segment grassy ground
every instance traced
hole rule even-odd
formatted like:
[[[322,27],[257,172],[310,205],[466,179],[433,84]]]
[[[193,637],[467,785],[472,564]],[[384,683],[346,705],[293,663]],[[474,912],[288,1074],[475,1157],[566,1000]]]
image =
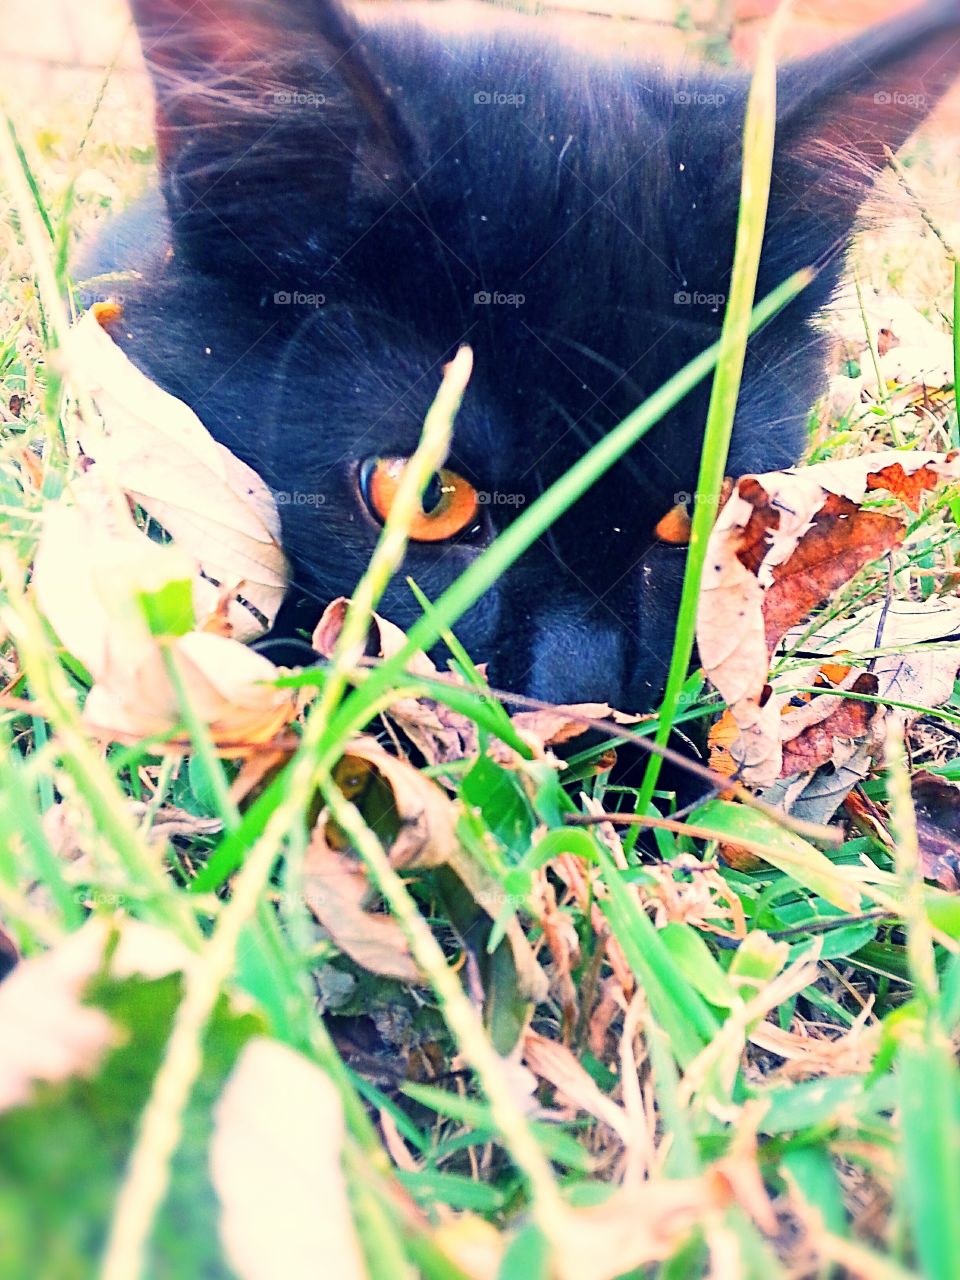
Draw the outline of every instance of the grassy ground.
[[[405,676],[399,659],[364,681],[345,642],[328,668],[301,677],[310,712],[240,761],[217,754],[212,727],[185,698],[179,717],[185,748],[160,752],[155,742],[97,746],[81,719],[91,678],[47,626],[29,582],[44,513],[74,473],[59,430],[75,409],[61,381],[54,296],[37,293],[36,245],[56,273],[71,242],[143,189],[154,157],[141,79],[123,73],[100,95],[92,76],[67,73],[52,95],[19,98],[16,125],[40,199],[14,210],[13,189],[0,187],[0,554],[0,793],[0,926],[22,956],[17,999],[0,1000],[10,1058],[0,1080],[0,1272],[9,1277],[361,1274],[393,1276],[955,1277],[960,1248],[960,1080],[953,1043],[960,1023],[960,912],[955,895],[922,883],[910,774],[919,762],[960,780],[960,693],[916,722],[905,747],[894,732],[864,788],[866,820],[840,815],[839,842],[818,847],[765,814],[714,800],[711,819],[763,852],[745,861],[676,824],[655,830],[656,857],[640,851],[635,830],[588,820],[634,809],[637,794],[611,785],[607,745],[573,755],[564,770],[475,688],[476,670],[457,650],[461,687]],[[902,192],[896,215],[861,239],[853,263],[867,311],[895,294],[948,334],[954,315],[952,263],[944,246]],[[810,444],[818,459],[854,456],[875,445],[945,449],[959,444],[954,396],[920,394],[818,413]],[[956,585],[956,499],[918,525],[892,562],[894,596],[918,601]],[[951,197],[960,174],[950,149],[919,143],[906,159],[909,185],[948,244],[960,243]],[[406,713],[373,725],[385,747],[426,739],[436,763],[419,769],[357,739],[376,711],[404,696]],[[853,294],[828,322],[845,338],[838,362],[868,370],[871,354],[850,335],[861,309]],[[427,430],[420,463],[429,475],[450,424],[449,404]],[[847,596],[883,598],[892,568],[868,566]],[[358,596],[372,605],[397,548],[387,540]],[[694,679],[685,714],[717,715],[717,701]],[[228,1109],[214,1105],[240,1063],[246,1092]],[[133,596],[160,617],[163,594],[140,582]],[[260,1078],[248,1050],[259,1036],[271,1047]],[[673,798],[659,791],[647,816],[670,816]],[[58,972],[31,963],[51,951],[65,957]],[[295,1050],[312,1066],[294,1069],[277,1046]],[[346,625],[363,634],[369,613],[361,608]],[[157,623],[160,658],[175,647]],[[86,1019],[100,1009],[115,1030]]]

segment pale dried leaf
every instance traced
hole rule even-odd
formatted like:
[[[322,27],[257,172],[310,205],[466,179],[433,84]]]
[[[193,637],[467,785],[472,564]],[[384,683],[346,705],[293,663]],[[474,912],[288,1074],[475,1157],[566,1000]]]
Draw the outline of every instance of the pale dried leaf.
[[[366,1280],[366,1271],[353,1220],[341,1162],[345,1131],[339,1094],[327,1076],[314,1064],[281,1043],[257,1037],[245,1046],[216,1106],[210,1152],[211,1177],[222,1206],[220,1234],[228,1262],[239,1280],[314,1280],[319,1274],[334,1280]]]
[[[261,478],[215,440],[188,406],[156,385],[131,363],[98,322],[91,309],[73,330],[65,352],[72,379],[90,393],[101,415],[103,424],[78,423],[78,439],[85,455],[107,471],[112,480],[165,528],[177,544],[197,559],[207,577],[238,593],[271,623],[280,605],[288,582],[287,566],[280,546],[280,524],[273,499]],[[264,630],[256,616],[247,610],[245,639]]]
[[[36,1082],[59,1083],[76,1076],[89,1076],[119,1039],[115,1026],[101,1010],[85,1005],[81,999],[89,981],[103,970],[105,947],[119,926],[119,943],[111,954],[109,974],[122,978],[137,973],[152,979],[188,967],[192,956],[175,938],[156,927],[124,919],[117,927],[104,917],[96,917],[47,953],[22,961],[0,985],[0,1025],[3,1029],[3,1051],[0,1055],[0,1111],[28,1102]]]

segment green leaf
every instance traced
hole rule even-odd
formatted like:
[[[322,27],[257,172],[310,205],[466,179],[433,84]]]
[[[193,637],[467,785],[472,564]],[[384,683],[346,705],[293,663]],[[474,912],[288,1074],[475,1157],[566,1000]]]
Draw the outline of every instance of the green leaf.
[[[827,1230],[837,1236],[846,1235],[846,1218],[843,1189],[839,1181],[833,1159],[826,1147],[798,1146],[787,1150],[781,1161],[781,1169],[784,1175],[795,1184],[800,1194],[820,1215]]]
[[[60,1084],[37,1084],[29,1103],[0,1114],[0,1272],[6,1280],[93,1280],[97,1273],[117,1190],[183,989],[180,974],[155,979],[95,980],[88,990],[88,1003],[104,1011],[119,1029],[120,1042],[90,1073],[78,1074]],[[210,1179],[207,1157],[212,1107],[244,1043],[264,1028],[259,1017],[232,1012],[225,997],[220,998],[205,1041],[204,1063],[185,1118],[184,1138],[173,1164],[170,1193],[157,1221],[151,1252],[158,1274],[228,1279],[231,1273],[221,1258],[218,1234],[219,1206]]]
[[[594,841],[597,855],[610,894],[601,904],[634,974],[646,992],[653,1015],[667,1036],[673,1052],[682,1065],[688,1065],[718,1031],[719,1024],[700,995],[687,980],[651,922],[623,881],[608,852],[598,841]]]
[[[496,1213],[506,1206],[515,1190],[514,1186],[501,1187],[493,1183],[475,1181],[463,1175],[439,1173],[429,1170],[413,1172],[398,1169],[397,1178],[419,1203],[429,1206],[439,1202],[451,1208],[483,1213]]]
[[[689,925],[681,923],[669,923],[659,931],[662,942],[691,986],[713,1005],[723,1008],[729,1008],[739,1001],[739,996],[733,985],[700,935]]]
[[[405,1095],[436,1112],[473,1129],[479,1141],[498,1141],[497,1130],[491,1116],[489,1106],[483,1101],[465,1098],[433,1086],[408,1083],[401,1089]],[[589,1173],[595,1168],[591,1156],[577,1140],[556,1125],[543,1122],[533,1122],[531,1128],[547,1156],[558,1163],[582,1173]]]
[[[137,596],[152,636],[178,636],[186,634],[195,627],[195,619],[193,601],[193,583],[188,579],[170,580],[156,590],[138,592]]]
[[[844,912],[860,911],[861,895],[848,870],[833,864],[827,856],[810,843],[784,828],[763,812],[721,800],[712,800],[691,814],[690,822],[729,838],[731,843],[748,841],[762,847],[761,856],[773,866]]]
[[[760,1131],[769,1136],[785,1133],[815,1131],[840,1127],[848,1128],[859,1122],[870,1121],[892,1107],[896,1100],[896,1089],[892,1076],[883,1076],[867,1088],[863,1075],[816,1079],[795,1085],[758,1090],[756,1096],[765,1099],[769,1105],[759,1124]]]
[[[960,1071],[952,1044],[931,1019],[926,1025],[913,1024],[904,1035],[895,1071],[898,1089],[902,1154],[902,1190],[917,1254],[925,1280],[956,1280],[960,1248]]]
[[[527,851],[535,823],[528,801],[515,773],[502,768],[486,755],[480,755],[461,781],[460,793],[463,800],[479,809],[488,828],[516,859]]]
[[[497,1280],[547,1280],[551,1273],[550,1264],[550,1250],[547,1242],[539,1228],[534,1224],[530,1224],[519,1232],[511,1242],[505,1254],[498,1272]]]

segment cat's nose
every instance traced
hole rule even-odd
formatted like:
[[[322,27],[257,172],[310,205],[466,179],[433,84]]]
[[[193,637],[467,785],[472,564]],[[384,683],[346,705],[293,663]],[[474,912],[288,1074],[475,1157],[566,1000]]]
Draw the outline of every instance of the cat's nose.
[[[532,697],[555,703],[608,702],[617,706],[624,693],[626,638],[623,627],[615,617],[599,619],[574,606],[569,605],[547,611],[538,618],[529,649],[530,667],[524,679],[515,686]]]

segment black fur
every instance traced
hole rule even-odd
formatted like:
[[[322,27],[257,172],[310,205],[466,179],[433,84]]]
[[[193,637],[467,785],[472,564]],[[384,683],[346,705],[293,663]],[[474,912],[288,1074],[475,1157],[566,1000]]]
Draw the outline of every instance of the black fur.
[[[357,492],[357,469],[364,458],[412,452],[444,362],[463,341],[476,351],[475,373],[458,420],[450,466],[491,496],[479,533],[444,544],[411,544],[404,568],[434,598],[505,524],[611,427],[719,335],[723,304],[682,300],[727,293],[738,201],[746,77],[698,69],[677,78],[652,65],[569,50],[533,21],[504,18],[502,31],[455,36],[373,14],[364,27],[322,0],[135,0],[134,7],[157,86],[164,203],[152,196],[106,232],[81,274],[133,269],[140,281],[124,285],[123,343],[136,363],[193,407],[214,435],[260,471],[282,500],[283,538],[297,575],[279,626],[309,625],[329,598],[350,593],[380,531]],[[822,385],[823,343],[808,323],[836,286],[856,214],[888,145],[900,146],[959,69],[960,3],[931,5],[842,49],[782,71],[777,155],[759,297],[804,264],[821,268],[813,287],[750,343],[729,468],[731,474],[792,464],[803,449],[806,417]],[[654,525],[695,484],[709,386],[704,384],[581,501],[457,626],[460,637],[498,685],[561,702],[603,698],[632,711],[651,705],[663,686],[684,554],[654,541]],[[383,613],[406,626],[419,610],[400,578],[383,600]],[[275,294],[323,294],[322,305],[282,304]],[[484,292],[524,296],[520,305],[477,303]]]

